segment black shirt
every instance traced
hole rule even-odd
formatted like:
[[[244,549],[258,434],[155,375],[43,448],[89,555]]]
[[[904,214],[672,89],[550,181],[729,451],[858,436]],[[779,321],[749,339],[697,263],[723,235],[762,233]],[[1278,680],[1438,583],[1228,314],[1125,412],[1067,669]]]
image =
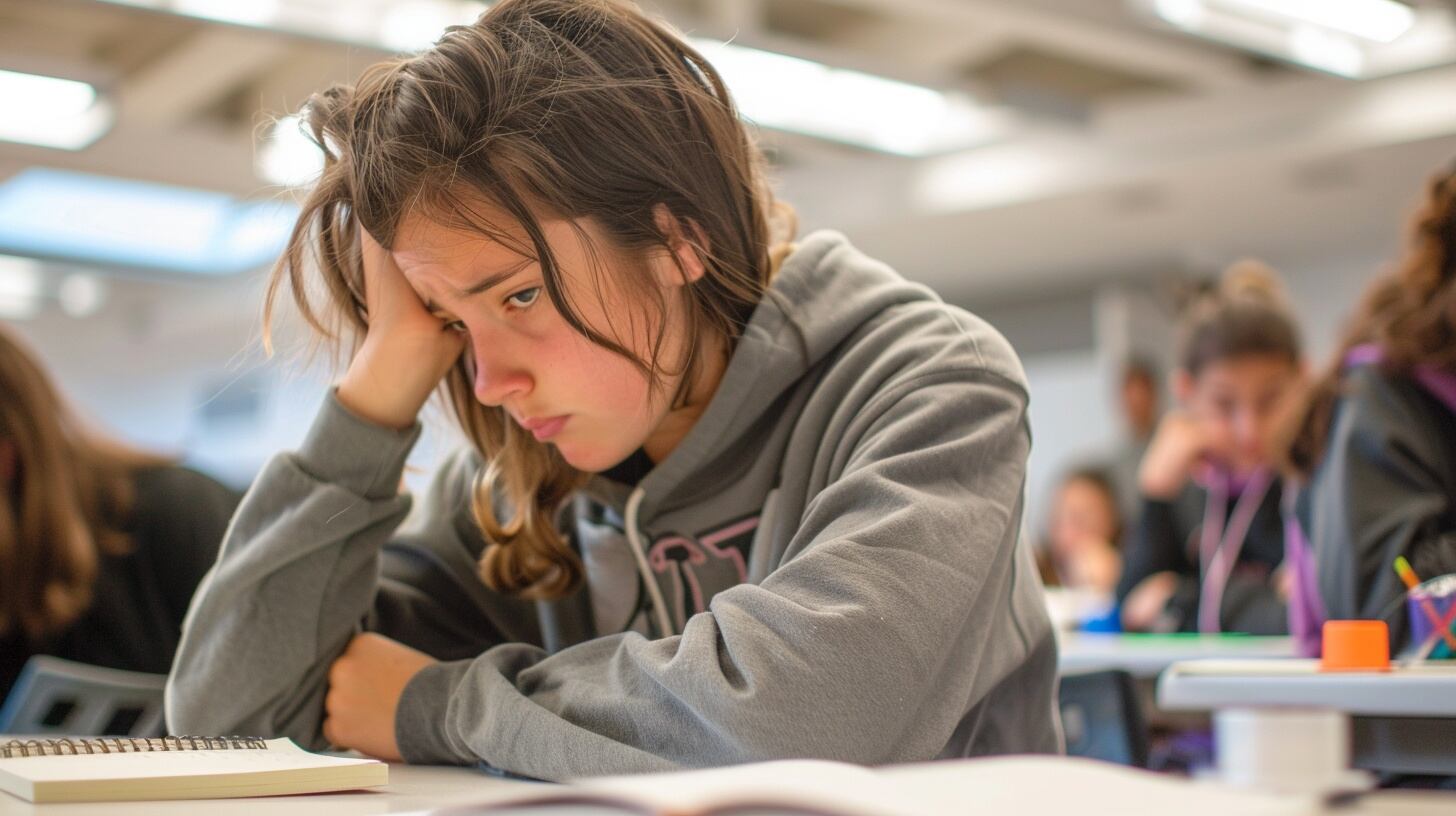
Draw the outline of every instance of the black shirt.
[[[43,643],[29,643],[16,632],[0,638],[0,700],[6,695],[30,655],[46,654],[99,666],[151,673],[167,673],[179,642],[181,625],[196,586],[214,562],[226,527],[242,496],[205,475],[183,467],[169,466],[139,470],[135,475],[135,498],[128,530],[133,548],[124,555],[101,555],[91,607],[65,631]]]
[[[1141,517],[1129,544],[1123,573],[1116,592],[1120,604],[1139,583],[1157,572],[1171,571],[1180,577],[1177,590],[1165,609],[1165,619],[1176,631],[1197,632],[1201,581],[1198,546],[1208,496],[1204,490],[1190,483],[1173,502],[1143,497]],[[1282,484],[1277,479],[1269,488],[1254,515],[1222,599],[1219,618],[1222,631],[1258,634],[1283,634],[1287,632],[1287,609],[1270,579],[1284,559],[1284,536],[1281,509]],[[1232,514],[1237,497],[1231,497],[1224,511],[1225,525]]]

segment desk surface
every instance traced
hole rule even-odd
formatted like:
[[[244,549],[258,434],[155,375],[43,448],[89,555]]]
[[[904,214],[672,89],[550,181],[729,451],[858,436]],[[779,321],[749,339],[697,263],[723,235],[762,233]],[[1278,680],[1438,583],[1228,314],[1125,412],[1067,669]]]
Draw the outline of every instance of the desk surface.
[[[1114,634],[1064,632],[1059,634],[1059,673],[1066,674],[1113,669],[1125,670],[1138,677],[1151,678],[1158,676],[1165,668],[1177,662],[1208,658],[1251,660],[1295,657],[1296,651],[1293,638],[1232,635],[1210,635],[1182,634],[1170,635]]]
[[[204,816],[334,816],[338,814],[418,814],[446,806],[485,802],[539,784],[499,779],[468,768],[391,765],[391,785],[374,790],[329,794],[238,799],[32,805],[0,792],[0,816],[76,816],[103,813],[107,816],[127,816],[185,814]],[[1358,800],[1327,811],[1331,816],[1447,816],[1456,811],[1456,793],[1420,791],[1377,791]],[[1101,814],[1117,812],[1115,803],[1093,804],[1086,813]],[[1065,813],[1042,814],[1023,812],[1019,816],[1069,816]],[[556,810],[553,816],[566,816],[570,811]]]
[[[1456,718],[1456,666],[1442,662],[1395,668],[1387,672],[1321,672],[1317,660],[1252,661],[1232,660],[1196,660],[1173,665],[1163,674],[1158,685],[1158,705],[1163,708],[1208,710],[1231,707],[1290,706],[1330,708],[1362,716],[1425,717]]]

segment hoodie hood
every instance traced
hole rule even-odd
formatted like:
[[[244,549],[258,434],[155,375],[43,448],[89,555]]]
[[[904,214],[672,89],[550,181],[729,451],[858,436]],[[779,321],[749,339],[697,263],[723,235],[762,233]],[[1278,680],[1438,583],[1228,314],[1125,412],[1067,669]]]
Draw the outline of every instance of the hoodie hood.
[[[906,280],[888,266],[861,253],[839,232],[824,230],[808,234],[785,259],[737,343],[721,381],[707,408],[676,448],[635,487],[645,492],[639,512],[645,519],[674,498],[677,491],[701,480],[693,478],[700,470],[741,446],[748,434],[849,337],[891,307],[916,302],[941,303],[939,297],[927,287]],[[634,487],[597,475],[588,488],[594,498],[623,509]]]

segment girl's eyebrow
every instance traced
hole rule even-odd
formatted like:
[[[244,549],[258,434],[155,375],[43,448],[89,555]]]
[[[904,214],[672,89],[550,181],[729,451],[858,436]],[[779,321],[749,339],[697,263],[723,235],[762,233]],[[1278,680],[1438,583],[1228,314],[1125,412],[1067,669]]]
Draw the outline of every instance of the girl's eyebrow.
[[[522,269],[535,261],[527,257],[520,262],[502,271],[489,276],[461,291],[456,292],[457,297],[464,298],[488,291],[516,274]],[[433,314],[438,311],[437,305],[427,299],[424,304],[427,310]]]

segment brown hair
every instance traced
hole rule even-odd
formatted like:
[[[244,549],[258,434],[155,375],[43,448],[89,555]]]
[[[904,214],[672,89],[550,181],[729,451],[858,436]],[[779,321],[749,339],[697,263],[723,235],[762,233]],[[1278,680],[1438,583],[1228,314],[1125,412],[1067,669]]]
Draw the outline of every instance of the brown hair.
[[[731,348],[769,285],[780,246],[792,233],[792,214],[774,200],[763,177],[762,162],[717,72],[677,35],[632,7],[612,0],[503,0],[472,25],[451,27],[431,50],[373,66],[352,86],[336,86],[312,97],[306,108],[313,138],[325,151],[325,166],[273,276],[264,310],[270,314],[278,288],[286,282],[309,325],[337,343],[344,328],[357,342],[367,327],[358,231],[361,227],[388,248],[403,217],[412,212],[498,240],[539,263],[548,297],[571,326],[594,342],[633,361],[657,389],[669,367],[660,357],[668,304],[641,264],[622,269],[617,281],[649,310],[643,319],[654,328],[647,360],[584,323],[568,299],[540,218],[589,219],[601,227],[615,256],[644,258],[647,250],[671,246],[653,213],[663,206],[701,257],[706,273],[686,289],[688,332],[694,343],[673,366],[689,384],[701,365],[696,340],[713,331]],[[553,523],[556,509],[585,480],[553,450],[516,426],[503,409],[481,405],[473,398],[471,362],[466,354],[444,381],[455,418],[487,463],[475,485],[473,507],[488,544],[480,562],[482,579],[492,588],[539,599],[563,596],[578,585],[582,566]],[[518,223],[530,241],[525,246],[480,214],[482,200]],[[306,256],[315,253],[327,303],[312,305]],[[513,516],[500,519],[493,498],[503,499]]]
[[[132,470],[166,462],[88,432],[71,412],[32,354],[9,332],[0,327],[0,444],[0,536],[0,637],[16,632],[33,643],[60,632],[82,614],[90,604],[100,554],[122,554],[131,547],[125,528],[133,499]]]
[[[1331,363],[1310,389],[1287,434],[1286,465],[1299,477],[1308,478],[1323,457],[1335,405],[1341,395],[1345,358],[1353,347],[1367,343],[1378,344],[1382,350],[1381,368],[1388,376],[1405,376],[1417,365],[1428,365],[1447,370],[1456,370],[1456,168],[1430,179],[1424,201],[1411,222],[1404,257],[1370,284],[1344,334]]]
[[[1195,378],[1207,366],[1215,362],[1252,355],[1279,356],[1298,366],[1301,356],[1299,333],[1273,270],[1258,261],[1244,260],[1229,267],[1216,285],[1196,293],[1184,307],[1178,345],[1178,360],[1181,368]]]

